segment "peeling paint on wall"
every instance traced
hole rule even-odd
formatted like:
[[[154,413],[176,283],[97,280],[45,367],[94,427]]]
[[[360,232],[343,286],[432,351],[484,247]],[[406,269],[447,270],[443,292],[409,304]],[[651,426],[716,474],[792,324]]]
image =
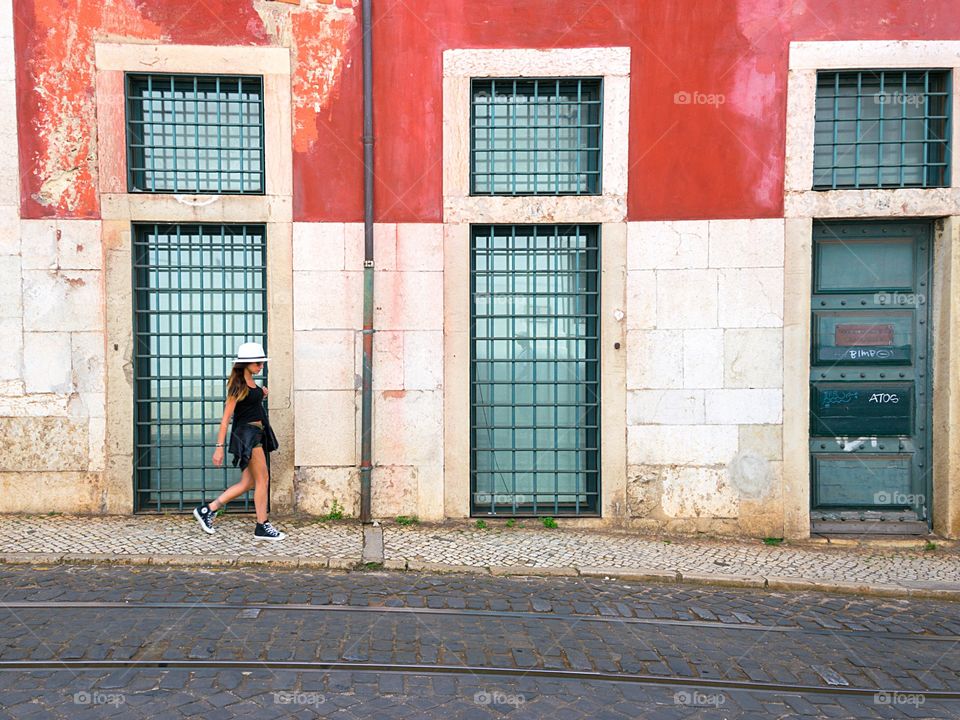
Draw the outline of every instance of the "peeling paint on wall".
[[[248,44],[266,37],[262,26],[253,26],[231,0],[213,0],[188,8],[174,4],[149,3],[144,0],[32,0],[18,3],[15,9],[18,65],[18,110],[21,130],[22,216],[98,218],[94,44],[98,41],[125,42],[160,42]]]
[[[33,150],[28,167],[32,167],[33,181],[22,195],[59,215],[85,217],[98,215],[95,120],[93,43],[95,32],[123,33],[133,26],[143,33],[159,35],[162,29],[144,20],[132,0],[74,0],[66,5],[59,0],[34,0],[34,22],[45,31],[35,37],[28,66],[33,84],[31,89],[35,110],[28,125],[33,133]],[[65,17],[76,21],[63,22]]]
[[[440,85],[442,51],[454,47],[543,47],[629,45],[632,49],[632,104],[642,111],[631,113],[629,219],[777,217],[782,214],[783,153],[787,44],[792,40],[938,39],[960,36],[956,0],[915,0],[922,12],[899,0],[693,0],[686,3],[639,3],[634,0],[525,0],[483,0],[419,0],[415,3],[376,3],[374,22],[377,159],[375,167],[378,221],[435,222],[442,218],[442,91]],[[98,217],[92,47],[96,41],[231,45],[277,45],[292,50],[294,215],[297,220],[357,221],[363,216],[359,0],[302,0],[299,4],[251,0],[15,0],[22,209],[26,217]],[[724,94],[726,101],[721,107],[676,106],[677,91]]]
[[[348,45],[353,31],[358,22],[357,0],[337,4],[309,2],[297,7],[283,6],[267,0],[255,0],[254,7],[275,44],[290,47],[293,65],[297,70],[292,81],[294,135],[294,152],[307,152],[318,136],[317,115],[332,114],[340,73],[350,62]]]

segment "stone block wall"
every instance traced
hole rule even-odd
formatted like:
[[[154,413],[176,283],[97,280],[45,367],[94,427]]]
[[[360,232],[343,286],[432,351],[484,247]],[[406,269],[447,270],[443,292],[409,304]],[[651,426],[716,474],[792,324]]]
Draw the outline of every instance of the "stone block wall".
[[[640,222],[628,223],[627,312],[627,500],[629,515],[635,525],[679,531],[701,530],[782,536],[783,304],[784,222],[778,219]]]
[[[626,398],[626,455],[605,458],[628,471],[627,504],[629,524],[677,530],[704,529],[782,535],[783,220],[715,220],[627,223],[627,374],[612,403]],[[0,367],[0,511],[127,512],[129,495],[110,482],[128,483],[129,457],[112,448],[116,468],[107,468],[106,431],[108,414],[125,438],[129,407],[106,407],[106,356],[128,348],[131,338],[109,332],[111,313],[128,312],[128,298],[106,293],[105,237],[128,243],[113,225],[128,227],[128,220],[20,220],[17,157],[12,153],[0,169],[0,332],[7,351]],[[468,473],[445,473],[444,361],[445,319],[467,313],[466,307],[444,307],[452,276],[444,276],[445,226],[441,223],[378,223],[376,235],[373,440],[374,457],[373,516],[417,515],[426,520],[444,519],[446,495],[464,495]],[[272,352],[292,352],[293,450],[292,504],[277,503],[301,513],[323,514],[336,499],[350,516],[359,514],[360,415],[362,362],[363,228],[360,223],[292,223],[278,216],[271,227],[278,239],[292,233],[292,348],[271,347]],[[10,3],[0,0],[0,138],[13,148],[17,135]],[[619,523],[622,518],[607,516],[596,523]],[[121,370],[130,381],[129,362]],[[626,157],[612,151],[607,160]],[[611,212],[619,224],[623,211]]]
[[[374,517],[390,517],[403,514],[439,521],[443,516],[443,224],[376,224],[375,229],[375,290],[373,380],[373,432],[374,478],[372,500]],[[359,475],[361,420],[363,261],[364,250],[363,225],[356,223],[294,223],[294,381],[296,452],[295,459],[295,504],[301,511],[322,514],[337,500],[351,516],[359,514]]]
[[[0,2],[0,144],[8,150],[0,167],[0,342],[3,348],[0,377],[0,512],[101,512],[104,503],[103,488],[105,417],[104,361],[104,321],[100,224],[96,221],[20,221],[19,172],[17,157],[17,130],[11,2]]]

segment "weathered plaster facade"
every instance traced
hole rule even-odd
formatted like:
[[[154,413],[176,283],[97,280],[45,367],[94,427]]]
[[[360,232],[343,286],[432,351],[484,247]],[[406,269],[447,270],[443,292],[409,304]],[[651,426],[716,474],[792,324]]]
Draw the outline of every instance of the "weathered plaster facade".
[[[379,8],[375,23],[376,170],[373,514],[437,520],[469,516],[470,223],[589,223],[601,226],[602,517],[570,524],[793,537],[809,535],[810,482],[808,440],[812,226],[815,218],[925,217],[937,221],[935,272],[934,525],[941,534],[960,535],[960,483],[956,433],[958,358],[955,315],[960,186],[928,190],[811,191],[816,69],[878,67],[946,67],[960,73],[960,41],[960,20],[950,0],[909,3],[753,2],[637,3],[631,0],[551,2],[428,0],[412,10],[402,3]],[[272,501],[276,510],[324,514],[336,499],[351,516],[358,513],[363,249],[359,13],[357,0],[304,0],[298,5],[262,0],[150,3],[139,0],[0,1],[0,134],[11,151],[0,165],[0,326],[11,360],[0,366],[0,429],[9,442],[0,452],[0,511],[128,513],[132,511],[131,222],[252,222],[267,226],[271,414],[283,447],[274,459]],[[127,193],[122,73],[145,68],[153,72],[250,73],[265,77],[266,192],[263,196],[176,196]],[[604,77],[603,183],[600,196],[489,198],[469,195],[469,88],[471,76]],[[724,98],[714,103],[683,102],[691,93]],[[952,168],[960,167],[960,143],[953,142]],[[960,93],[954,92],[952,118],[960,117]],[[711,47],[707,60],[689,47]]]
[[[8,153],[0,169],[0,328],[7,353],[0,374],[0,425],[5,439],[0,455],[0,492],[5,510],[40,512],[68,509],[83,512],[103,512],[105,500],[103,490],[105,414],[103,371],[104,327],[100,223],[65,220],[20,220],[20,173],[15,153]],[[18,138],[12,3],[0,3],[0,94],[3,110],[0,114],[0,141],[8,148],[15,147]]]

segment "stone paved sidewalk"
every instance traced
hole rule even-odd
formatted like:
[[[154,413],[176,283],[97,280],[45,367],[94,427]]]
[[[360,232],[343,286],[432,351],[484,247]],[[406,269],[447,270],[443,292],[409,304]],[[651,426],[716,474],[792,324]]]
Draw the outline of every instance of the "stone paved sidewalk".
[[[816,589],[898,596],[920,595],[960,599],[960,548],[954,543],[942,544],[935,550],[923,551],[919,541],[904,547],[829,547],[814,543],[790,543],[771,548],[757,541],[686,538],[659,539],[627,533],[521,527],[481,529],[466,525],[424,525],[401,527],[391,523],[370,533],[377,547],[363,547],[363,529],[355,522],[322,523],[318,521],[289,519],[278,523],[290,535],[283,542],[265,543],[252,540],[253,519],[242,516],[219,517],[216,536],[205,535],[189,515],[116,517],[25,516],[0,516],[0,525],[5,541],[0,550],[0,562],[75,562],[92,561],[165,564],[272,565],[288,567],[351,569],[365,559],[381,559],[387,569],[467,572],[500,575],[581,575],[667,582],[689,582],[776,589]]]

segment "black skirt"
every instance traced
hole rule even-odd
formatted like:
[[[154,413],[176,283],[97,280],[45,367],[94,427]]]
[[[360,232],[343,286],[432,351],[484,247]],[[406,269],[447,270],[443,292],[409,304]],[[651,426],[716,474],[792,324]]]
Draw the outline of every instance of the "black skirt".
[[[230,439],[229,446],[230,452],[233,456],[233,466],[245,470],[249,464],[253,449],[259,444],[263,447],[264,452],[271,452],[279,448],[279,444],[271,427],[267,424],[263,428],[250,424],[242,424],[233,428]]]

